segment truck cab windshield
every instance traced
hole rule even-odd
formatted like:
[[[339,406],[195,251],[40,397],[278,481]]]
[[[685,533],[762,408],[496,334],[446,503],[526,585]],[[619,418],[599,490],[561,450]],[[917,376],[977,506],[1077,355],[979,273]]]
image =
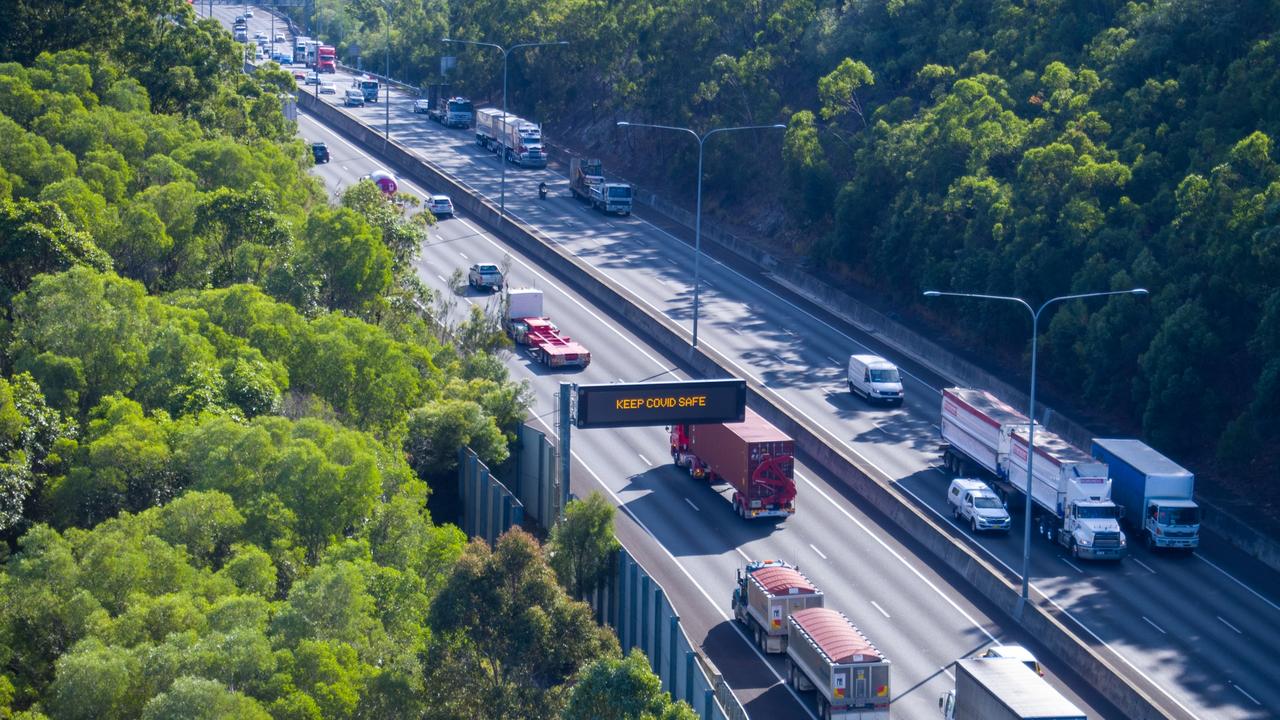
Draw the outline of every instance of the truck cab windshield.
[[[1083,519],[1112,519],[1116,517],[1116,508],[1113,506],[1077,506],[1077,517]]]
[[[473,105],[470,101],[465,102],[459,101],[449,101],[447,107],[448,111],[453,112],[464,112],[469,113],[473,112]]]
[[[900,383],[899,371],[895,368],[890,369],[870,369],[870,378],[871,382],[880,383]]]
[[[1200,522],[1199,513],[1199,508],[1164,508],[1158,512],[1157,522],[1162,525],[1195,525]]]

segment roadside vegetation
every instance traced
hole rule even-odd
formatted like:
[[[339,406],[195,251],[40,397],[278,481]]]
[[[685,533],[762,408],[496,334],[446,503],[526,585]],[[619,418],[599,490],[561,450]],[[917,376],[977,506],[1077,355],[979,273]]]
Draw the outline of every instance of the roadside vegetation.
[[[537,539],[514,529],[492,548],[431,517],[431,487],[455,482],[457,449],[469,443],[489,465],[501,465],[530,401],[527,388],[510,380],[482,317],[451,326],[412,269],[431,216],[408,214],[369,183],[355,185],[331,206],[320,183],[306,173],[311,156],[282,114],[279,93],[293,89],[292,79],[276,71],[244,76],[236,47],[216,24],[197,20],[182,0],[114,0],[98,3],[17,2],[0,27],[0,687],[0,718],[71,720],[202,718],[593,718],[604,697],[617,692],[621,718],[690,718],[661,691],[643,659],[622,656],[613,632],[595,625],[590,610],[562,587]],[[611,539],[611,513],[590,526]],[[577,552],[578,563],[597,568],[602,560]]]

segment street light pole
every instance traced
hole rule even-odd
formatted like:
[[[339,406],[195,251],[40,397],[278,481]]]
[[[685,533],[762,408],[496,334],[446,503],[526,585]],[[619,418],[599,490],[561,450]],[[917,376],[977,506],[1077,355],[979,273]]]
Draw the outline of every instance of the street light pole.
[[[1014,302],[1021,305],[1031,314],[1032,322],[1031,351],[1031,374],[1028,413],[1028,450],[1025,498],[1023,558],[1020,596],[1015,613],[1020,617],[1029,599],[1029,576],[1031,525],[1032,517],[1034,438],[1036,424],[1035,417],[1038,329],[1039,318],[1047,307],[1061,301],[1119,295],[1146,296],[1149,292],[1141,287],[1127,290],[1086,293],[1061,296],[1048,299],[1037,308],[1033,308],[1026,300],[1018,297],[956,292],[924,291],[924,297],[960,297]]]
[[[695,230],[694,291],[691,351],[697,347],[698,339],[698,324],[700,304],[700,271],[701,257],[700,242],[702,181],[705,141],[713,135],[722,132],[765,129],[786,129],[786,124],[744,126],[715,128],[701,135],[690,128],[620,121],[616,125],[622,127],[640,127],[678,131],[690,134],[698,141],[699,150],[696,189]]]
[[[467,44],[494,48],[502,53],[503,63],[502,117],[505,125],[508,115],[507,97],[508,77],[508,63],[509,53],[517,49],[535,47],[557,45],[569,45],[568,41],[556,41],[521,43],[505,47],[495,43],[488,42],[446,38],[440,40],[445,43]],[[502,152],[499,157],[501,166],[500,187],[500,218],[505,216],[505,179],[507,160],[506,138],[504,136],[502,146]]]

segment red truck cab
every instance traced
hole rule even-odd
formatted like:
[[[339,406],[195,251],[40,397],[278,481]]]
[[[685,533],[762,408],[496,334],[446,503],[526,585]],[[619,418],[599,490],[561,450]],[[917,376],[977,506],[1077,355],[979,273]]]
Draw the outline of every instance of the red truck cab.
[[[336,50],[333,46],[321,45],[317,50],[317,59],[316,68],[317,72],[321,72],[336,73]]]

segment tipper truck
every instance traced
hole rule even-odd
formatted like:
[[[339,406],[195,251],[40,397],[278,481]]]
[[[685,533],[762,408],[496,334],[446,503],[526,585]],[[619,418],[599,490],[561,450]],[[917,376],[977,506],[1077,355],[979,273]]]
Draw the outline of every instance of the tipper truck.
[[[781,653],[785,651],[788,637],[787,620],[793,611],[823,606],[825,596],[797,568],[781,560],[750,561],[744,570],[738,570],[737,586],[731,596],[735,619],[752,633],[757,645],[766,653]]]
[[[673,462],[679,467],[688,468],[693,478],[704,479],[711,483],[722,481],[732,486],[731,501],[737,514],[744,518],[787,517],[795,513],[794,440],[747,407],[744,422],[690,425],[678,424],[671,427],[670,446]]]
[[[507,333],[518,346],[525,346],[529,355],[538,362],[550,368],[558,368],[574,366],[587,367],[592,359],[589,350],[568,336],[562,335],[556,325],[543,314],[542,291],[535,289],[522,288],[509,290],[508,307],[505,325]]]
[[[1125,510],[1124,518],[1132,529],[1137,531],[1148,548],[1178,548],[1190,551],[1199,545],[1200,509],[1193,499],[1195,478],[1193,474],[1138,439],[1104,439],[1094,438],[1091,451],[1095,458],[1107,464],[1112,482],[1112,499]]]
[[[1006,658],[962,659],[955,663],[955,688],[942,696],[938,702],[944,720],[1086,720],[1086,715],[1038,675],[1016,659]]]
[[[632,212],[632,188],[630,184],[606,182],[602,168],[602,162],[598,159],[582,159],[574,157],[570,159],[570,189],[574,197],[590,204],[595,208],[604,212],[611,212],[626,216]]]
[[[1068,549],[1075,558],[1119,560],[1127,551],[1126,539],[1118,521],[1123,512],[1110,500],[1111,484],[1106,465],[1037,426],[1035,433],[1035,456],[1031,498],[1038,532]],[[943,444],[944,466],[959,476],[974,472],[987,475],[1007,494],[1026,494],[1029,419],[988,393],[973,389],[947,388],[943,390],[940,427]]]
[[[823,720],[887,720],[890,716],[890,663],[843,614],[829,608],[816,607],[794,611],[788,619],[788,640],[786,649],[789,684],[798,691],[816,690],[818,715]]]

